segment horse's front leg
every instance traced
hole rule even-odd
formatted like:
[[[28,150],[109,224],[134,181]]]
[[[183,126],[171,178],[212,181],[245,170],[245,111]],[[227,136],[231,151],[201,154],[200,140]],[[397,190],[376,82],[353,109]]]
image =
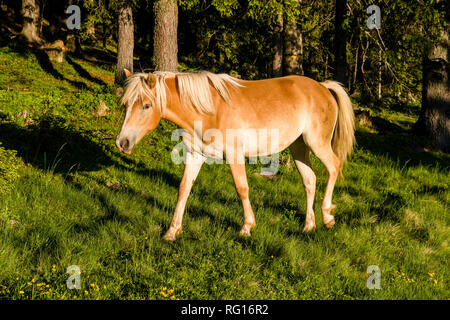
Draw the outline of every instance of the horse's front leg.
[[[183,177],[180,184],[178,196],[178,200],[173,218],[169,230],[165,233],[164,239],[170,241],[174,241],[177,235],[181,232],[182,228],[182,221],[186,203],[188,197],[190,193],[192,187],[206,158],[198,154],[194,155],[187,151],[186,158],[186,162]]]
[[[231,171],[235,184],[236,189],[239,196],[242,202],[244,213],[244,224],[240,232],[241,235],[246,236],[251,236],[251,231],[256,225],[254,214],[250,203],[249,196],[249,190],[245,168],[245,164],[234,164],[230,163],[230,167]]]

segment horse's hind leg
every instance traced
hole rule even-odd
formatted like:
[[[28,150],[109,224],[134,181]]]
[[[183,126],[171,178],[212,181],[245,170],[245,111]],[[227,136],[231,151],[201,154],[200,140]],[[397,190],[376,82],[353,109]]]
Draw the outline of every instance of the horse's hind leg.
[[[304,136],[305,141],[315,155],[319,158],[326,168],[328,173],[328,179],[322,204],[322,217],[325,227],[330,228],[334,226],[335,222],[334,218],[332,214],[337,205],[332,204],[332,196],[335,184],[343,163],[334,153],[331,146],[331,137],[328,139],[320,139],[322,138],[312,139],[308,136]],[[322,137],[318,134],[313,137]]]
[[[314,210],[314,203],[316,183],[316,177],[311,167],[310,160],[310,150],[304,142],[302,137],[299,137],[290,147],[291,153],[297,168],[302,178],[303,183],[306,193],[307,200],[306,217],[305,226],[303,230],[304,232],[308,232],[312,231],[316,228]]]
[[[332,214],[337,205],[332,204],[332,196],[336,180],[339,174],[340,170],[342,166],[342,162],[334,153],[330,147],[326,153],[319,158],[324,164],[326,166],[328,173],[328,181],[326,187],[321,209],[322,209],[322,217],[325,227],[330,228],[334,227],[335,221],[334,217]]]

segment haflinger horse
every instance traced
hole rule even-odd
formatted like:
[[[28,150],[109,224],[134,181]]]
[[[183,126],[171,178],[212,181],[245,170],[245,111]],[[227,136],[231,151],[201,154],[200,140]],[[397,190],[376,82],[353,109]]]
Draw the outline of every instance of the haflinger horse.
[[[249,236],[256,223],[249,197],[249,189],[246,176],[245,161],[237,161],[245,157],[278,153],[289,147],[297,168],[302,178],[306,194],[306,218],[303,232],[309,232],[316,228],[314,209],[316,178],[310,163],[311,150],[327,168],[328,179],[321,208],[323,222],[326,228],[332,228],[336,221],[332,213],[336,207],[332,202],[332,195],[336,180],[342,169],[343,165],[354,146],[354,117],[352,105],[348,95],[340,84],[334,81],[319,82],[304,76],[289,76],[271,79],[252,81],[244,81],[225,74],[214,74],[209,72],[185,73],[158,72],[152,73],[131,73],[125,69],[126,79],[122,102],[126,109],[125,120],[115,143],[121,152],[130,154],[138,142],[149,132],[156,128],[162,118],[174,123],[186,131],[188,138],[183,140],[187,145],[184,173],[179,187],[178,200],[171,225],[163,239],[173,241],[182,229],[182,220],[188,196],[202,165],[209,155],[201,150],[212,149],[224,155],[230,167],[237,192],[242,202],[244,214],[244,224],[240,232],[243,236]],[[258,136],[258,143],[251,137],[240,137],[237,142],[230,143],[225,138],[229,129],[255,129],[257,133],[263,130],[277,132],[277,143],[266,150],[270,137],[266,134]],[[210,137],[206,139],[203,134],[211,128],[220,133],[223,141],[216,141]],[[194,123],[201,123],[201,132],[196,132]],[[200,137],[196,148],[192,146],[196,137]],[[242,140],[247,140],[247,147],[243,149]],[[252,130],[244,130],[242,135]]]

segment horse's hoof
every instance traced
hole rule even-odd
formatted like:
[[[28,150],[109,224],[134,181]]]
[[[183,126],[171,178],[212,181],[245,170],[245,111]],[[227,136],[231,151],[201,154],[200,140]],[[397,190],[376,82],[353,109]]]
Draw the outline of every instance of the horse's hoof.
[[[330,216],[330,218],[325,222],[324,220],[324,224],[327,229],[328,229],[332,228],[335,224],[335,221],[334,216]]]
[[[175,241],[176,239],[175,235],[167,233],[166,233],[163,238],[166,241]]]
[[[249,226],[245,225],[244,225],[241,230],[240,233],[241,236],[246,237],[250,237],[251,235],[251,228]]]
[[[336,205],[332,204],[329,208],[322,208],[323,222],[326,228],[330,229],[331,228],[334,226],[335,222],[334,216],[332,215],[336,208]]]
[[[304,233],[309,233],[315,230],[316,229],[316,225],[315,224],[313,225],[305,225],[305,226],[303,230]]]
[[[181,228],[175,231],[174,231],[170,229],[167,231],[163,238],[164,240],[169,241],[174,241],[176,240],[176,236],[181,232]]]

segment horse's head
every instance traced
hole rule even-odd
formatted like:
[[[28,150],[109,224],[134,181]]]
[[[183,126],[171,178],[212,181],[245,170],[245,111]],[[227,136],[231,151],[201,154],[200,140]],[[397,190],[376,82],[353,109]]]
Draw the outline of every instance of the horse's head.
[[[127,78],[122,102],[126,109],[125,119],[120,132],[116,140],[116,144],[120,151],[130,154],[138,142],[149,132],[157,126],[161,118],[161,108],[156,106],[156,101],[157,79],[155,75],[151,73],[136,73],[132,75],[131,72],[125,69],[125,73]]]

